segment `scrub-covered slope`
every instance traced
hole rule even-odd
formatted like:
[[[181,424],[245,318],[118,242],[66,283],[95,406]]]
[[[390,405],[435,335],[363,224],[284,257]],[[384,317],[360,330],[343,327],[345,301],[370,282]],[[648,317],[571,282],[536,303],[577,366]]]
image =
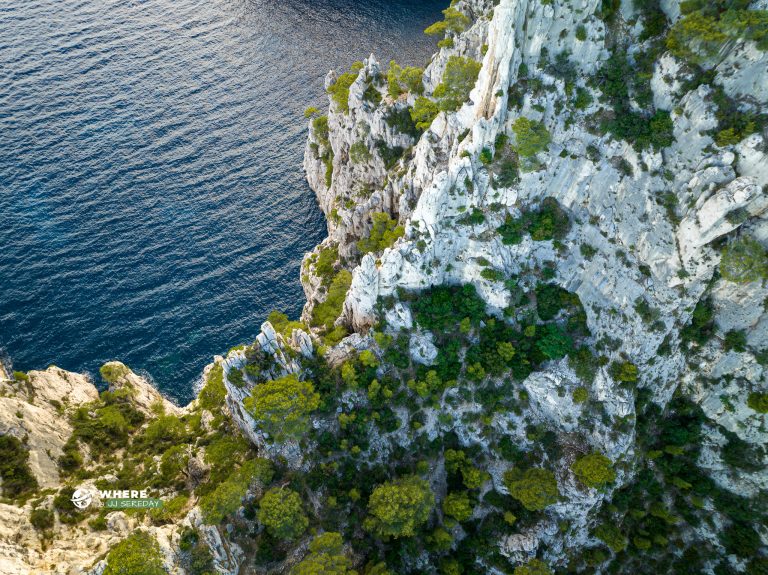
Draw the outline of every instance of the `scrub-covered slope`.
[[[768,358],[768,6],[760,2],[517,0],[456,0],[427,32],[438,36],[440,50],[425,69],[378,63],[373,56],[326,80],[329,112],[312,111],[304,168],[328,221],[329,237],[303,261],[301,280],[308,298],[301,319],[272,313],[255,342],[232,350],[206,369],[200,398],[182,410],[163,402],[122,364],[108,364],[102,374],[112,387],[100,397],[74,374],[37,372],[9,377],[0,420],[16,439],[5,447],[13,456],[12,472],[34,474],[39,485],[10,494],[4,467],[2,513],[15,513],[29,534],[22,548],[9,531],[0,540],[15,558],[16,572],[67,572],[62,563],[48,568],[79,532],[88,535],[100,551],[70,561],[71,572],[124,573],[133,560],[162,572],[422,574],[549,573],[766,573]],[[66,507],[67,492],[87,484],[151,489],[166,501],[164,512],[78,512]],[[59,405],[37,399],[44,373],[78,383],[79,397]],[[61,423],[50,439],[37,408]],[[24,417],[10,417],[23,404]]]

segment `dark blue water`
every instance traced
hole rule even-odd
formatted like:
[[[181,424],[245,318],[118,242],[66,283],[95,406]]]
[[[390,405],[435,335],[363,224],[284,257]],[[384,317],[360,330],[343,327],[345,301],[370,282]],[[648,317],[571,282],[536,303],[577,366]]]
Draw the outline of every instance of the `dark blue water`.
[[[325,223],[300,169],[306,128],[302,113],[308,105],[324,106],[322,79],[329,68],[341,69],[373,52],[384,62],[395,56],[403,63],[424,63],[434,46],[420,31],[438,17],[445,1],[341,0],[208,0],[0,0],[0,346],[20,369],[43,368],[52,363],[71,370],[95,372],[105,360],[120,359],[133,368],[149,372],[163,391],[183,402],[192,397],[193,384],[210,357],[237,343],[252,341],[268,311],[279,308],[297,317],[304,301],[298,277],[301,256],[325,236]]]

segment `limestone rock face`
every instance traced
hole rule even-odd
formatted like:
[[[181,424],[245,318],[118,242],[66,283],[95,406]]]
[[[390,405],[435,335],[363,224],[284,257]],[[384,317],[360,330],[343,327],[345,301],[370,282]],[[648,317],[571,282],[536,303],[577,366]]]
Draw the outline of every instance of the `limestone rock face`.
[[[63,413],[65,406],[76,406],[98,399],[98,390],[84,375],[68,372],[53,366],[44,371],[29,371],[27,381],[15,381],[9,378],[0,380],[0,435],[12,435],[26,444],[30,452],[30,468],[42,487],[55,488],[59,486],[57,459],[63,454],[62,448],[72,433],[72,429]]]
[[[472,283],[496,314],[509,305],[509,293],[501,283],[480,276],[486,266],[510,276],[558,259],[555,283],[580,296],[594,341],[615,340],[617,348],[607,354],[611,361],[626,357],[639,368],[642,386],[661,404],[668,402],[680,382],[713,421],[753,444],[765,443],[764,416],[746,408],[744,389],[766,391],[768,377],[751,352],[724,352],[718,337],[702,351],[707,363],[692,369],[679,347],[681,328],[688,324],[696,304],[710,293],[714,297],[719,338],[730,329],[745,330],[750,350],[766,349],[768,322],[765,288],[757,283],[739,286],[719,280],[711,287],[721,256],[713,244],[741,231],[768,245],[768,149],[764,134],[753,134],[734,146],[716,147],[713,137],[718,125],[712,86],[685,87],[691,71],[668,52],[657,62],[651,83],[656,108],[670,112],[675,142],[660,150],[637,150],[630,144],[590,128],[589,116],[598,110],[594,103],[581,111],[560,112],[567,98],[564,81],[539,61],[568,49],[570,63],[582,76],[596,72],[610,55],[605,39],[609,32],[598,15],[600,0],[575,0],[569,3],[515,0],[458,2],[457,7],[480,17],[448,48],[442,48],[423,74],[428,95],[438,85],[451,54],[482,60],[482,68],[469,100],[456,113],[440,113],[394,170],[373,161],[363,174],[346,152],[360,134],[356,126],[371,125],[371,134],[386,134],[379,113],[392,103],[375,106],[360,99],[357,84],[351,89],[348,115],[330,105],[327,139],[334,151],[331,187],[324,184],[325,166],[310,153],[318,135],[311,128],[305,163],[308,178],[329,221],[329,233],[353,274],[340,321],[362,334],[379,321],[377,302],[401,289],[416,290],[439,284]],[[528,558],[546,541],[548,558],[558,562],[567,546],[587,542],[590,517],[610,495],[570,486],[567,501],[532,531],[512,537],[501,546],[513,557]],[[543,122],[552,136],[548,149],[537,156],[539,169],[520,172],[519,181],[506,188],[492,186],[489,170],[478,158],[483,149],[493,149],[500,133],[514,139],[512,125],[520,116]],[[768,54],[745,40],[728,46],[714,67],[716,83],[745,109],[766,111]],[[564,435],[576,429],[580,409],[570,398],[577,381],[566,365],[554,364],[524,381],[537,420]],[[547,197],[558,199],[573,223],[560,251],[550,242],[536,242],[527,236],[517,245],[504,245],[496,231],[507,215],[518,216],[522,207],[534,206]],[[357,256],[354,244],[365,233],[370,211],[389,211],[405,227],[405,236],[380,253]],[[587,444],[573,447],[579,451],[600,450],[616,461],[633,462],[634,428],[599,427]],[[603,367],[591,388],[612,418],[634,420],[634,397],[618,386]],[[718,471],[723,486],[737,493],[747,483],[753,492],[764,481],[755,476],[739,483],[723,473],[715,440],[707,464]],[[538,92],[524,91],[520,102],[509,102],[509,92],[518,84],[521,64],[547,88]],[[398,304],[384,316],[393,333],[414,324],[408,307]],[[413,359],[428,364],[432,358],[423,335],[411,338]],[[661,7],[673,21],[680,16],[679,0],[664,0]],[[365,83],[379,65],[369,57],[357,80]],[[477,209],[484,215],[482,223],[462,224],[462,215]],[[565,460],[556,463],[565,486],[574,483]],[[631,2],[622,2],[621,15],[626,22],[637,17]],[[558,535],[557,522],[565,520],[574,528],[566,540]],[[641,301],[658,320],[649,324],[636,309]],[[639,46],[640,27],[634,27],[629,38],[631,52]],[[362,184],[375,188],[364,200],[355,194]],[[598,99],[599,94],[578,78],[575,82]],[[672,353],[659,354],[663,342],[672,342]],[[632,478],[631,470],[619,476],[617,486]],[[711,380],[706,388],[696,381],[702,373]],[[574,36],[581,26],[587,34],[584,42]]]
[[[225,387],[227,391],[226,402],[233,420],[247,438],[266,456],[272,457],[283,456],[291,467],[296,468],[301,466],[302,456],[297,442],[287,442],[283,444],[275,444],[267,441],[268,436],[244,406],[244,401],[258,383],[246,374],[244,378],[245,384],[241,387],[234,385],[229,376],[231,370],[243,368],[247,362],[246,353],[242,350],[230,351],[226,358],[217,357],[215,361],[222,366]],[[256,353],[263,353],[270,357],[270,370],[260,375],[266,380],[275,380],[290,374],[298,374],[300,370],[299,362],[294,358],[295,354],[311,353],[312,344],[310,336],[301,329],[293,329],[289,341],[281,334],[276,332],[271,323],[268,321],[263,323],[253,348]]]
[[[33,498],[23,504],[0,502],[0,574],[5,575],[80,575],[84,574],[99,575],[107,565],[101,559],[112,547],[139,527],[145,529],[158,541],[167,571],[173,575],[182,575],[184,571],[177,556],[179,532],[186,525],[200,526],[205,533],[205,541],[211,545],[215,565],[219,573],[236,575],[243,560],[243,553],[236,544],[223,540],[216,527],[200,525],[199,511],[193,507],[189,517],[180,523],[160,526],[142,525],[137,519],[122,512],[108,512],[106,530],[92,531],[86,524],[72,525],[60,521],[56,513],[50,539],[46,538],[31,524],[30,516],[37,499]],[[8,434],[18,438],[29,451],[29,465],[41,488],[54,491],[64,486],[58,471],[58,460],[63,453],[63,447],[72,434],[68,413],[72,409],[99,399],[99,392],[88,377],[52,366],[45,371],[28,371],[26,380],[13,380],[4,368],[0,380],[0,435]],[[123,374],[108,386],[111,391],[126,389],[131,393],[134,406],[149,417],[154,417],[152,407],[161,403],[166,414],[183,415],[189,408],[180,408],[162,396],[147,379],[136,374],[119,362],[109,362]],[[54,494],[45,494],[37,504],[38,508],[53,510]],[[190,466],[195,468],[190,475],[192,481],[204,473],[201,462],[191,459]],[[88,480],[75,486],[96,490],[94,480]]]
[[[746,393],[768,391],[768,287],[762,281],[736,285],[717,276],[722,244],[743,233],[768,246],[768,133],[755,133],[732,145],[717,145],[719,87],[744,110],[765,114],[768,109],[768,54],[748,41],[731,41],[705,68],[713,73],[711,82],[694,83],[691,68],[668,52],[657,60],[650,84],[655,108],[669,112],[674,141],[660,149],[636,147],[599,128],[597,119],[607,112],[595,83],[587,81],[610,57],[612,31],[599,16],[602,0],[458,0],[453,6],[471,16],[472,24],[434,56],[422,76],[425,96],[433,96],[453,55],[471,58],[482,64],[474,89],[459,110],[440,113],[420,135],[403,126],[417,95],[408,93],[392,98],[378,79],[386,72],[372,54],[355,73],[346,102],[331,101],[328,115],[311,120],[303,167],[328,222],[328,238],[303,259],[301,279],[307,301],[301,319],[310,326],[314,308],[329,296],[329,275],[349,270],[352,280],[337,322],[354,332],[323,352],[329,365],[338,366],[363,350],[378,350],[370,329],[382,320],[387,336],[407,330],[411,359],[428,367],[439,357],[431,333],[417,327],[409,303],[398,301],[379,318],[381,298],[442,284],[473,284],[491,313],[501,318],[514,297],[500,277],[520,276],[558,262],[548,281],[580,296],[593,347],[599,345],[606,364],[598,368],[588,394],[602,410],[584,433],[583,419],[594,415],[574,400],[574,391],[583,385],[567,360],[551,361],[521,382],[528,406],[525,419],[516,413],[495,413],[486,424],[505,429],[516,446],[531,447],[526,427],[539,425],[558,436],[563,454],[547,463],[555,475],[563,499],[547,508],[539,521],[497,542],[501,553],[519,563],[539,555],[552,565],[565,566],[569,549],[592,546],[595,517],[614,491],[633,480],[637,465],[635,396],[612,377],[608,364],[627,361],[638,367],[637,387],[649,391],[651,400],[664,407],[678,390],[698,403],[708,419],[699,464],[722,487],[738,494],[757,494],[768,488],[765,471],[734,473],[721,456],[730,435],[755,447],[767,443],[766,417],[746,405]],[[102,573],[107,549],[135,528],[147,528],[159,542],[169,573],[181,573],[178,550],[181,526],[197,527],[212,553],[218,573],[238,573],[246,555],[225,530],[205,525],[195,508],[178,525],[148,526],[122,513],[110,513],[106,531],[96,532],[56,523],[54,543],[44,545],[28,518],[32,507],[0,504],[0,564],[4,573]],[[72,430],[63,410],[98,399],[98,391],[86,377],[52,367],[18,382],[0,367],[0,433],[18,437],[30,450],[30,467],[44,488],[61,487],[56,463]],[[215,358],[202,375],[221,369],[229,416],[263,456],[283,458],[292,471],[306,468],[299,443],[274,444],[244,406],[258,382],[301,373],[300,359],[316,354],[317,334],[264,322],[254,344]],[[506,139],[517,145],[513,124],[524,117],[544,124],[552,141],[504,185],[481,155]],[[555,198],[572,225],[560,240],[535,241],[528,233],[513,245],[505,244],[497,229],[539,205],[545,198]],[[482,404],[464,399],[444,408],[425,407],[423,429],[428,440],[438,439],[444,419],[461,444],[486,448],[481,432],[462,421],[482,413]],[[110,391],[131,390],[138,408],[149,417],[160,403],[167,414],[188,413],[162,397],[147,380],[115,362],[110,365],[122,374],[110,385]],[[615,485],[599,490],[579,484],[570,467],[580,455],[597,451],[611,458],[617,473]],[[711,303],[713,337],[696,348],[695,362],[683,350],[682,330],[689,324],[698,304]],[[375,213],[384,213],[403,228],[403,236],[379,252],[362,253],[357,243],[370,235]],[[634,58],[642,48],[640,17],[632,2],[621,2],[618,16],[626,22],[628,53]],[[206,477],[206,463],[196,455],[187,465],[190,485]],[[504,495],[504,460],[489,465],[493,488]],[[672,22],[681,17],[680,0],[661,0],[661,7]],[[573,85],[591,96],[592,101],[579,109],[572,104]],[[392,438],[399,448],[411,447],[405,424]],[[376,451],[384,457],[393,446],[375,436]],[[217,419],[203,411],[201,423],[208,430]],[[396,405],[392,412],[407,423],[408,410]],[[572,76],[568,82],[557,66],[567,66]],[[447,487],[434,480],[435,493],[444,494]],[[742,345],[724,344],[735,332]],[[332,71],[326,79],[326,88],[338,78]],[[333,262],[320,261],[330,250]],[[51,507],[52,495],[40,503]]]

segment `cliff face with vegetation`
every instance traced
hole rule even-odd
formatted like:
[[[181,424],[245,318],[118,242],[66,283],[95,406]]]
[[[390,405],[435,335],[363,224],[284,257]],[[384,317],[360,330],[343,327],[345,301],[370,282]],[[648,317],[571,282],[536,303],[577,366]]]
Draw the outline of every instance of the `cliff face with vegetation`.
[[[312,111],[304,168],[328,221],[329,237],[303,260],[301,279],[308,300],[300,319],[272,313],[254,344],[235,348],[206,368],[201,396],[183,410],[169,404],[121,364],[108,364],[101,373],[111,389],[101,395],[81,376],[52,369],[6,377],[0,404],[0,427],[11,462],[3,468],[2,524],[15,526],[0,534],[10,572],[117,573],[140,553],[149,573],[517,573],[765,573],[768,569],[766,524],[768,375],[768,9],[763,1],[456,0],[427,32],[439,36],[439,50],[425,69],[378,63],[374,56],[326,79],[329,112]],[[162,512],[79,512],[65,504],[72,489],[85,484],[153,489],[167,501]]]

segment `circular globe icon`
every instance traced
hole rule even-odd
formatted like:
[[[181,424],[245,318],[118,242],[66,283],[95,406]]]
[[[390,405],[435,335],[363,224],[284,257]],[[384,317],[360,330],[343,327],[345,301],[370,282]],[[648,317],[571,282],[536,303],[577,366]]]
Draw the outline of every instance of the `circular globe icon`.
[[[79,509],[85,509],[91,504],[93,497],[92,493],[90,491],[83,489],[76,489],[72,495],[71,500],[74,505]]]

